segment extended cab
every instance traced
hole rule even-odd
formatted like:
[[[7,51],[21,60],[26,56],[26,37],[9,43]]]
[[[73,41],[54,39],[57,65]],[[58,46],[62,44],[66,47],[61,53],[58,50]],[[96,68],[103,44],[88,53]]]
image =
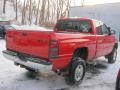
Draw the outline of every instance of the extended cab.
[[[55,26],[53,31],[35,30],[8,30],[6,34],[6,49],[7,50],[3,51],[3,55],[7,58],[11,60],[17,65],[19,65],[25,68],[30,71],[38,71],[41,69],[41,65],[44,65],[46,69],[51,69],[56,72],[68,72],[67,75],[69,81],[74,84],[79,84],[82,80],[85,74],[85,63],[88,61],[92,61],[96,58],[103,56],[105,56],[105,58],[107,58],[109,63],[113,63],[116,61],[117,53],[118,42],[117,41],[114,34],[114,31],[107,27],[103,22],[96,20],[84,18],[63,18],[65,19],[60,19]]]

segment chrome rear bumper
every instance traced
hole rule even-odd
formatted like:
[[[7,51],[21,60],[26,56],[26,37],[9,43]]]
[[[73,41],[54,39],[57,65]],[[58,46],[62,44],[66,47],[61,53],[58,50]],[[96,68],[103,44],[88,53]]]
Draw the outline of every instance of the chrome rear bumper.
[[[29,58],[26,60],[25,61],[20,59],[18,56],[19,55],[15,52],[7,50],[3,51],[3,56],[9,60],[14,61],[12,62],[19,64],[17,65],[22,65],[36,70],[39,71],[47,72],[52,71],[52,63],[48,62],[44,60],[42,60],[38,58]]]

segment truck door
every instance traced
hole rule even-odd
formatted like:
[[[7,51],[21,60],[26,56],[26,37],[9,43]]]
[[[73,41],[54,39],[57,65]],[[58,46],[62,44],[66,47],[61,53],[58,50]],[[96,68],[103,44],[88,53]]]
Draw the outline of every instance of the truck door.
[[[112,50],[114,45],[114,39],[115,39],[113,35],[110,35],[110,31],[104,23],[102,26],[103,36],[104,34],[104,40],[103,41],[104,47],[103,52],[104,50],[104,55],[105,55],[109,54]]]
[[[97,37],[96,46],[96,57],[100,57],[100,56],[104,55],[104,50],[103,52],[104,48],[104,36],[102,31],[102,27],[100,23],[98,21],[94,23],[97,25],[95,25],[96,27],[96,39]]]

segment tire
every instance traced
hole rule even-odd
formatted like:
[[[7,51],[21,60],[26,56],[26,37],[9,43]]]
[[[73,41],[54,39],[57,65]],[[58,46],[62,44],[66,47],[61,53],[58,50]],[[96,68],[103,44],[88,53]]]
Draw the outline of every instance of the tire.
[[[114,90],[120,90],[120,80],[117,76],[116,85],[116,89]]]
[[[85,61],[83,59],[79,58],[73,58],[72,62],[70,66],[68,80],[69,80],[69,84],[78,85],[81,83],[85,75],[85,67],[86,69]]]
[[[115,63],[117,56],[117,48],[114,48],[112,52],[108,55],[108,63],[112,64]]]

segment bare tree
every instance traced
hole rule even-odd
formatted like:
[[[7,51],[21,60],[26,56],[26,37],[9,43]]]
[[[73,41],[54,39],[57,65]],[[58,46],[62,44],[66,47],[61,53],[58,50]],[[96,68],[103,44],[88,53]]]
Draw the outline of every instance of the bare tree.
[[[29,22],[31,25],[31,17],[32,11],[31,13],[32,4],[32,0],[29,0]]]
[[[50,11],[52,11],[51,14],[52,12],[51,17],[52,22],[54,18],[54,16],[56,13],[55,14],[56,10],[56,5],[57,7],[56,2],[55,0],[52,0],[52,8],[54,8]]]
[[[48,4],[47,2],[47,15],[46,19],[49,23],[50,13],[50,0],[47,0]]]
[[[63,11],[61,18],[64,17],[68,17],[69,13],[69,10],[71,1],[70,0],[66,0],[66,2],[64,2],[65,4],[66,9],[64,10]]]
[[[25,24],[25,10],[26,2],[25,1],[27,0],[24,0],[24,2],[22,10],[22,24]]]
[[[5,15],[6,11],[5,12],[6,5],[6,0],[4,0],[3,8],[3,12]]]
[[[40,14],[39,20],[39,24],[43,24],[44,22],[45,16],[45,12],[46,0],[42,0],[42,4]]]
[[[31,24],[33,23],[41,25],[48,25],[54,22],[60,18],[62,18],[68,16],[69,9],[70,5],[70,1],[72,0],[37,0],[39,1],[33,0],[23,0],[23,2],[22,2],[19,0],[9,0],[9,1],[13,3],[13,7],[15,11],[15,20],[18,20],[18,16],[21,16],[21,23],[24,24],[29,24],[27,23]],[[7,0],[4,0],[3,11],[4,14],[5,12],[5,8],[6,2]]]
[[[40,5],[40,0],[38,2],[36,15],[36,19],[35,24],[37,24],[38,20],[39,9]]]
[[[11,1],[13,4],[14,11],[16,11],[16,0],[14,0]]]
[[[56,9],[57,15],[57,20],[60,18],[67,16],[65,15],[69,13],[68,12],[70,5],[70,0],[58,0],[57,5],[57,11]]]
[[[81,0],[81,5],[83,8],[84,4],[84,0]]]
[[[17,3],[18,5],[17,0],[16,1],[16,21],[18,17],[17,18],[18,14],[18,7]]]

